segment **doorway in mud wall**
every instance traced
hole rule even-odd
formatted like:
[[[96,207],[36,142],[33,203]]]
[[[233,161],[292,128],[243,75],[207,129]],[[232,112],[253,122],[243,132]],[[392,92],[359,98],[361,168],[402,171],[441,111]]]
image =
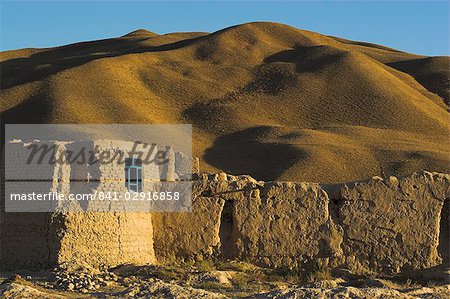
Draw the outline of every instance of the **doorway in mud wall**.
[[[219,230],[219,236],[221,244],[220,247],[221,257],[227,259],[235,257],[236,253],[236,249],[234,229],[234,216],[233,218],[234,200],[225,200],[224,206],[222,210],[221,216],[221,220]]]
[[[439,241],[438,251],[440,255],[443,259],[443,264],[448,266],[450,262],[450,227],[449,229],[450,223],[450,198],[446,198],[444,201],[444,204],[441,211]]]

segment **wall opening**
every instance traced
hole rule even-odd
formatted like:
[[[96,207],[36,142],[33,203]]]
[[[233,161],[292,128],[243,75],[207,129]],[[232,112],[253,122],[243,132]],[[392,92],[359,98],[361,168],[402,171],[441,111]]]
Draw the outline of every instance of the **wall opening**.
[[[234,200],[226,200],[223,207],[221,215],[220,228],[219,226],[220,249],[221,257],[226,259],[234,257],[235,251],[236,253],[235,246],[235,241],[233,235],[233,230],[234,226],[233,219]]]
[[[440,223],[439,236],[439,242],[438,251],[440,255],[443,259],[443,265],[449,265],[450,261],[450,235],[449,237],[450,232],[449,228],[450,224],[449,225],[450,219],[450,198],[446,198],[444,201],[444,204],[441,211]]]

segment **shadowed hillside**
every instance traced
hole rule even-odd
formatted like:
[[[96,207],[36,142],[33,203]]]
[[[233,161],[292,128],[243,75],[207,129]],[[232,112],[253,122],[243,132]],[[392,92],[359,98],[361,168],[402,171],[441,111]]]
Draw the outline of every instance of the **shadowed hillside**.
[[[402,52],[381,46],[326,36],[276,23],[251,23],[232,27],[213,33],[176,33],[160,35],[144,30],[138,30],[122,37],[45,49],[27,49],[1,52],[2,123],[192,123],[194,127],[194,154],[201,158],[203,170],[222,170],[235,174],[250,174],[259,179],[301,180],[329,183],[356,180],[376,175],[404,175],[418,170],[449,171],[449,117],[448,113],[449,87],[449,57],[425,57]]]

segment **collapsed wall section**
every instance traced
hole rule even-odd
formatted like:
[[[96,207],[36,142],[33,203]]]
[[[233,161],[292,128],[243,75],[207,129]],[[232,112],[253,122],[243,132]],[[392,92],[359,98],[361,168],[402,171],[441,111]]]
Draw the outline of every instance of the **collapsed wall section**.
[[[233,224],[229,226],[226,232],[222,223],[224,216],[226,202],[230,200],[230,196],[226,196],[227,193],[239,194],[241,189],[250,182],[257,182],[248,176],[231,176],[224,173],[216,174],[193,174],[193,184],[191,208],[191,212],[167,213],[153,213],[154,239],[155,253],[159,262],[167,263],[190,260],[214,259],[221,258],[225,255],[230,258],[238,255],[233,246],[229,247],[232,252],[223,252],[223,249],[229,244],[235,244]],[[226,240],[223,238],[226,234]],[[233,217],[233,213],[229,216]]]
[[[189,259],[240,259],[272,267],[306,268],[323,267],[343,267],[360,274],[390,274],[433,267],[442,263],[442,258],[448,258],[447,247],[443,242],[448,239],[448,224],[442,221],[444,206],[450,195],[450,175],[424,172],[399,179],[392,177],[387,180],[375,178],[363,182],[347,184],[339,188],[336,197],[330,199],[326,192],[318,184],[283,182],[259,182],[247,176],[234,176],[223,174],[200,174],[194,176],[194,185],[192,213],[177,213],[155,214],[154,219],[155,253],[159,261],[166,263]]]
[[[271,182],[267,183],[257,181],[248,176],[231,176],[223,173],[212,175],[203,174],[195,177],[192,207],[192,213],[156,214],[154,220],[155,252],[160,262],[173,262],[180,258],[186,259],[223,258],[232,259],[237,258],[272,267],[314,266],[318,263],[325,266],[339,261],[342,232],[333,224],[328,211],[328,196],[317,184]]]
[[[220,220],[224,205],[224,200],[213,196],[214,193],[219,192],[227,187],[218,181],[214,182],[209,180],[207,174],[204,180],[195,180],[193,185],[191,207],[191,212],[165,212],[153,213],[154,243],[155,254],[159,262],[164,263],[168,263],[180,261],[209,259],[216,257],[219,251],[220,243],[220,238],[219,234],[220,226]],[[194,177],[197,179],[198,175]]]
[[[41,268],[75,260],[95,266],[111,267],[125,263],[142,264],[198,259],[240,259],[272,267],[308,268],[316,266],[343,267],[357,273],[397,273],[433,267],[448,259],[448,210],[450,194],[449,175],[424,172],[399,179],[392,177],[386,180],[376,178],[343,186],[332,201],[320,185],[310,183],[270,182],[257,181],[248,176],[233,176],[225,174],[194,174],[192,213],[125,213],[121,212],[99,213],[0,213],[1,229],[1,268]],[[53,178],[40,186],[47,191],[54,190],[87,193],[97,190],[126,192],[123,166],[111,164],[94,166],[79,166],[84,168],[50,167],[40,174]],[[174,177],[180,177],[190,169],[192,162],[180,154],[174,153]],[[131,145],[107,141],[95,141],[103,150],[113,152],[126,150]],[[78,186],[87,190],[77,190],[77,183],[68,178],[86,180],[88,174],[99,179],[91,184]],[[160,168],[148,168],[144,179],[152,179],[161,175]],[[10,159],[22,159],[19,149]],[[27,182],[21,182],[20,190],[26,190]],[[76,144],[63,144],[67,150]],[[84,147],[93,147],[95,142],[91,142]],[[91,205],[91,210],[100,209]]]

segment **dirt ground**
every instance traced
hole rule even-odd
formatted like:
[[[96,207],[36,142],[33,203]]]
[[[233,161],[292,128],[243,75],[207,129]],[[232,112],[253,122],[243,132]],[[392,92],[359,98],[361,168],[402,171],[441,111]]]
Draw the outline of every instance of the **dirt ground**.
[[[0,293],[3,298],[443,298],[449,298],[450,291],[449,270],[437,270],[432,274],[410,277],[394,277],[374,278],[358,276],[342,271],[323,269],[308,273],[285,269],[274,270],[258,267],[248,263],[235,261],[214,263],[207,261],[173,266],[122,266],[117,268],[100,270],[87,267],[65,267],[39,271],[18,271],[14,273],[2,273],[0,280]]]

